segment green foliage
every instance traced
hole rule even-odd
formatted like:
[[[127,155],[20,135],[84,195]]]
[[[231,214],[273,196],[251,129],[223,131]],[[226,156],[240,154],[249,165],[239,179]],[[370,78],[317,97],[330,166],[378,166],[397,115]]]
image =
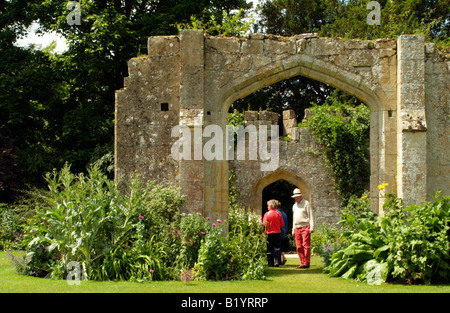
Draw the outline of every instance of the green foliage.
[[[345,232],[357,231],[359,227],[358,225],[358,221],[365,218],[372,219],[374,218],[374,213],[370,207],[370,203],[369,192],[365,191],[362,196],[359,197],[355,195],[350,196],[347,205],[340,211],[341,220],[339,223],[341,226],[341,230]]]
[[[243,21],[244,10],[240,9],[238,13],[234,14],[229,14],[224,10],[221,16],[218,21],[214,15],[210,15],[208,21],[204,22],[199,18],[195,16],[191,16],[190,23],[180,23],[176,24],[178,30],[185,29],[203,29],[207,33],[211,35],[235,36],[240,37],[246,34],[249,30],[252,25],[253,20],[247,21]]]
[[[302,33],[318,32],[320,36],[365,39],[392,38],[404,34],[419,34],[424,35],[427,41],[448,42],[450,31],[448,17],[450,13],[448,0],[427,1],[423,0],[403,0],[377,1],[380,5],[381,25],[368,25],[367,16],[371,11],[366,8],[368,1],[364,0],[337,1],[331,0],[316,0],[312,1],[300,0],[275,0],[262,2],[259,6],[261,18],[258,24],[265,32],[289,36]]]
[[[135,279],[142,280],[167,277],[168,273],[163,263],[164,257],[165,241],[160,241],[161,225],[169,225],[174,222],[178,208],[183,201],[176,189],[152,184],[143,184],[137,177],[131,180],[128,193],[121,193],[116,182],[108,180],[104,174],[96,167],[88,169],[88,175],[71,173],[67,164],[60,172],[55,171],[46,175],[51,194],[49,198],[51,205],[41,208],[34,229],[29,233],[28,273],[40,276],[50,275],[55,278],[63,278],[67,273],[67,265],[74,261],[82,265],[84,278],[94,280],[117,279]],[[149,267],[152,271],[142,272]]]
[[[369,212],[368,208],[362,208],[363,213],[357,218],[350,213],[355,208],[349,208],[340,221],[349,231],[344,232],[341,238],[342,248],[333,254],[329,265],[323,269],[332,276],[338,276],[366,281],[370,284],[379,284],[386,281],[397,281],[409,283],[425,283],[448,282],[450,278],[450,249],[449,232],[450,226],[449,211],[450,213],[449,197],[440,197],[438,192],[434,199],[418,206],[402,207],[400,199],[388,194],[384,207],[386,212],[384,218]]]
[[[404,34],[417,34],[424,35],[427,41],[448,41],[449,33],[450,30],[448,20],[449,10],[449,4],[447,0],[427,1],[407,0],[379,1],[381,8],[380,16],[381,20],[380,25],[370,25],[366,22],[367,16],[370,11],[366,9],[367,1],[355,0],[342,2],[338,1],[333,1],[333,5],[328,6],[327,13],[329,22],[321,26],[320,35],[324,36],[365,39],[392,38]]]
[[[319,255],[322,259],[325,265],[325,266],[329,265],[331,258],[332,254],[341,248],[341,245],[339,240],[341,235],[342,231],[335,226],[327,224],[321,224],[316,227],[314,231],[311,235],[311,253]]]
[[[226,245],[226,238],[222,234],[222,229],[216,226],[211,226],[199,250],[198,259],[194,267],[195,275],[194,273],[196,279],[217,280],[227,277],[227,265],[229,261]]]
[[[229,211],[229,230],[227,235],[229,254],[230,252],[229,276],[234,276],[244,280],[251,279],[265,279],[264,273],[267,261],[266,254],[266,244],[267,240],[260,223],[261,221],[260,216],[252,212],[247,211],[236,206]]]
[[[450,280],[450,199],[448,196],[439,198],[439,192],[437,192],[433,200],[419,205],[413,205],[405,209],[401,208],[395,198],[389,195],[385,206],[387,210],[386,216],[381,220],[381,224],[388,240],[387,247],[390,253],[386,259],[392,272],[392,277],[398,279],[411,283],[420,282],[430,283],[431,282],[445,282]]]
[[[22,191],[17,199],[16,203],[10,204],[0,203],[0,223],[2,226],[0,229],[0,250],[21,250],[25,249],[26,243],[24,240],[24,236],[28,231],[36,216],[36,208],[47,204],[45,199],[48,195],[47,191],[35,188],[31,188],[25,191]]]
[[[261,18],[258,24],[265,32],[286,36],[290,36],[303,33],[318,32],[323,24],[325,24],[329,21],[328,16],[328,12],[331,1],[324,0],[320,1],[290,0],[275,0],[271,1],[265,1],[258,5],[259,6]]]
[[[237,126],[241,125],[241,126],[245,127],[245,116],[243,112],[239,112],[239,111],[235,109],[232,113],[228,113],[227,118],[228,116],[228,125]]]
[[[369,137],[370,111],[368,107],[364,105],[359,105],[355,107],[341,102],[332,97],[332,103],[319,106],[313,106],[311,109],[311,115],[305,123],[322,146],[327,166],[332,170],[335,175],[336,188],[341,196],[345,206],[351,195],[355,195],[360,196],[367,187],[369,182],[370,173],[369,162]]]
[[[0,250],[10,249],[16,246],[22,232],[20,220],[20,217],[17,213],[16,209],[6,204],[0,204],[0,222],[1,226],[0,231]]]
[[[47,200],[39,203],[36,215],[26,234],[27,252],[25,256],[14,258],[16,267],[21,274],[59,279],[66,278],[71,272],[70,265],[74,262],[80,265],[82,279],[97,280],[127,280],[141,282],[155,280],[177,279],[183,273],[190,272],[194,268],[198,279],[259,279],[264,277],[265,238],[259,226],[259,218],[255,215],[235,208],[230,212],[229,223],[229,233],[225,236],[220,225],[228,224],[220,220],[212,224],[208,218],[192,214],[180,214],[180,208],[184,200],[179,194],[179,190],[169,185],[163,186],[150,182],[144,183],[137,175],[131,179],[125,191],[121,190],[118,182],[112,181],[96,166],[90,167],[86,173],[73,174],[67,164],[59,171],[54,171],[46,175],[50,191]],[[11,221],[0,235],[10,235],[15,231],[10,227],[17,227],[17,222]],[[11,216],[5,205],[1,211],[1,216],[5,221]]]
[[[13,154],[17,156],[24,175],[7,180],[7,187],[17,187],[14,183],[18,180],[37,186],[44,184],[43,173],[63,166],[67,160],[75,171],[83,171],[86,166],[112,150],[114,134],[114,92],[123,87],[123,78],[128,76],[127,61],[133,57],[147,53],[147,36],[162,35],[173,35],[177,33],[176,23],[188,23],[191,16],[212,15],[220,17],[225,9],[230,18],[226,21],[238,22],[228,14],[233,10],[250,7],[244,0],[180,1],[165,0],[147,1],[78,1],[81,7],[80,25],[70,25],[67,20],[72,11],[67,7],[68,1],[57,0],[39,1],[0,1],[0,95],[1,125],[5,124],[17,141]],[[14,46],[16,40],[27,33],[26,29],[34,21],[39,21],[38,33],[56,32],[66,39],[68,50],[61,54],[53,54],[52,45],[41,50],[38,46],[23,48]],[[0,158],[0,170],[18,174],[11,163],[2,163]],[[220,22],[226,30],[230,24]]]
[[[220,220],[212,224],[206,234],[198,253],[198,260],[194,266],[195,276],[198,279],[210,279],[214,280],[235,279],[265,279],[264,273],[266,266],[266,239],[260,225],[260,218],[255,214],[239,208],[232,208],[229,214],[229,230],[226,236],[223,235],[223,230],[221,226]]]
[[[182,269],[189,269],[193,268],[195,264],[198,259],[199,250],[203,241],[207,231],[210,230],[211,225],[207,219],[198,214],[181,214],[181,220],[179,229],[181,236],[181,245],[179,253],[176,260],[176,264],[177,268]]]

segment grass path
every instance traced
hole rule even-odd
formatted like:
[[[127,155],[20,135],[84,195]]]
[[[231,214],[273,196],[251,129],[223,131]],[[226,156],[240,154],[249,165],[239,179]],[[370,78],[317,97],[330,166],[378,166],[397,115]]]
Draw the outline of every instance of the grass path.
[[[298,258],[290,257],[285,265],[278,268],[268,268],[266,280],[252,281],[194,281],[187,283],[176,281],[162,281],[147,283],[120,282],[106,281],[108,282],[82,281],[79,286],[69,286],[66,281],[43,279],[18,275],[9,260],[5,252],[0,252],[0,293],[87,293],[324,293],[419,293],[450,293],[450,285],[440,286],[412,286],[385,284],[378,286],[371,286],[367,284],[341,278],[333,278],[322,273],[322,263],[319,257],[312,257],[312,268],[299,270],[295,268],[299,263]]]

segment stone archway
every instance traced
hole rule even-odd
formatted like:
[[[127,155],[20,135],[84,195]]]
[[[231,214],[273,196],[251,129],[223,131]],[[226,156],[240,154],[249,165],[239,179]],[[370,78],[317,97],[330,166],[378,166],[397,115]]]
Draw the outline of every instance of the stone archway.
[[[397,154],[386,152],[386,146],[397,148],[396,128],[396,67],[391,63],[395,56],[396,42],[392,40],[377,41],[371,45],[367,42],[348,43],[338,40],[318,37],[312,34],[298,36],[290,42],[273,36],[269,37],[273,40],[269,45],[265,41],[267,37],[256,35],[243,42],[235,38],[226,39],[219,43],[218,38],[210,38],[213,54],[216,50],[219,54],[226,55],[226,51],[232,50],[228,58],[235,60],[230,67],[234,64],[232,76],[224,75],[211,75],[210,90],[206,92],[205,109],[212,114],[206,117],[206,124],[214,123],[225,125],[226,114],[233,101],[246,96],[255,91],[285,79],[300,75],[338,88],[357,97],[369,106],[371,113],[371,179],[372,187],[387,181],[391,187],[395,185]],[[382,210],[383,201],[379,197],[378,188],[371,188],[371,203],[375,211]],[[246,66],[244,59],[246,50],[254,52],[247,56],[248,64],[259,64],[253,67]],[[214,172],[224,166],[213,163],[210,170]],[[228,50],[219,50],[225,40],[229,42]],[[243,54],[240,59],[235,57],[239,50]],[[349,60],[352,60],[352,66],[348,66]],[[217,55],[209,58],[217,60]]]
[[[278,169],[255,182],[251,189],[252,193],[256,196],[252,200],[250,207],[260,209],[255,213],[261,214],[262,202],[263,196],[263,192],[264,188],[275,182],[279,180],[284,180],[290,183],[295,186],[301,190],[305,198],[313,204],[313,200],[310,188],[303,179],[287,171],[282,169]]]
[[[403,198],[405,204],[418,204],[439,188],[447,195],[450,191],[450,149],[448,141],[450,131],[448,115],[449,99],[449,57],[441,54],[431,45],[425,45],[423,37],[404,35],[397,39],[363,40],[344,40],[337,38],[322,38],[314,34],[303,34],[291,37],[283,37],[261,34],[251,34],[244,38],[206,36],[202,30],[182,30],[179,36],[164,36],[150,37],[148,43],[148,56],[130,59],[129,64],[129,76],[125,81],[125,88],[116,93],[115,145],[115,174],[126,182],[131,172],[139,171],[144,179],[176,183],[187,196],[185,212],[201,212],[212,217],[226,218],[228,207],[228,173],[229,163],[226,158],[210,160],[203,159],[175,160],[171,155],[171,147],[177,139],[171,136],[173,127],[179,125],[186,126],[195,134],[195,129],[215,125],[224,128],[227,123],[227,112],[232,102],[270,84],[295,76],[300,75],[331,85],[359,98],[369,106],[371,113],[370,149],[371,153],[371,197],[373,209],[381,211],[383,200],[378,193],[377,185],[389,182],[389,191]],[[313,196],[318,190],[311,190]]]

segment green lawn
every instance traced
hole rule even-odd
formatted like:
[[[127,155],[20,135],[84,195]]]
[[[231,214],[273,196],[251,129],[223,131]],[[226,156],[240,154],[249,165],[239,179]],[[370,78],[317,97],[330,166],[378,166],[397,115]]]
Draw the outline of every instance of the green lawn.
[[[305,270],[294,269],[299,263],[297,258],[289,258],[285,266],[277,268],[271,268],[267,270],[267,279],[258,281],[193,281],[187,284],[179,281],[168,281],[147,283],[82,281],[79,286],[69,286],[65,280],[53,280],[36,278],[18,275],[9,260],[5,252],[0,252],[0,293],[69,293],[73,292],[80,293],[237,293],[301,293],[305,292],[312,293],[402,293],[450,293],[450,285],[440,286],[412,286],[385,284],[378,286],[373,286],[341,278],[332,278],[322,273],[322,263],[319,257],[313,257],[311,268]]]

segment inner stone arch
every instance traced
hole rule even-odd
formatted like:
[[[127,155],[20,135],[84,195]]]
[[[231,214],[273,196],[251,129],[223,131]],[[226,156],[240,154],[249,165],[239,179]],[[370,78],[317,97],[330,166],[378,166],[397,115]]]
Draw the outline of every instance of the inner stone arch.
[[[268,210],[267,205],[267,201],[274,199],[278,200],[281,204],[281,210],[285,212],[288,216],[289,223],[287,224],[291,225],[292,219],[292,206],[295,200],[292,198],[293,190],[298,187],[294,185],[283,179],[280,179],[268,185],[263,189],[262,196],[262,217]]]
[[[311,202],[312,201],[311,194],[311,190],[307,184],[302,178],[295,175],[294,174],[282,169],[279,169],[271,173],[257,181],[252,188],[255,192],[255,202],[254,207],[262,211],[256,213],[262,214],[263,200],[263,192],[266,187],[280,180],[284,180],[295,186],[301,190],[304,196],[304,198]]]

